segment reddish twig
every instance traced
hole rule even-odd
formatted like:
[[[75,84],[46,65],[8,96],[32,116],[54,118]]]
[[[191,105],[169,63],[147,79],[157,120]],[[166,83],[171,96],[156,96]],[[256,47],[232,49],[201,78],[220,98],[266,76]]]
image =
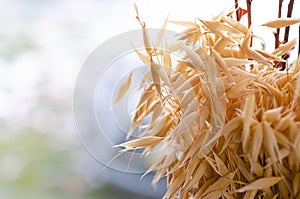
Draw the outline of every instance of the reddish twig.
[[[240,21],[240,15],[239,10],[239,6],[238,1],[240,0],[235,0],[235,4],[236,16],[237,21]]]
[[[293,7],[294,3],[294,0],[290,0],[289,5],[288,3],[288,7],[287,16],[288,18],[292,16]],[[289,34],[290,27],[288,25],[285,29],[284,39],[283,41],[284,43],[288,42]],[[288,60],[289,56],[290,58],[290,54],[288,51],[287,53],[282,56],[282,57],[284,60]],[[281,64],[281,70],[285,70],[287,67],[287,62],[284,63],[283,61]]]
[[[280,28],[277,28],[276,32],[274,33],[275,39],[275,49],[279,47],[280,43],[279,39],[280,33]],[[278,18],[281,18],[282,12],[282,6],[283,0],[279,0],[278,9]]]
[[[252,23],[251,9],[251,5],[253,0],[246,0],[247,4],[247,8],[248,22],[248,27],[249,29]]]
[[[289,4],[288,5],[288,9],[287,16],[289,19],[292,15],[294,3],[294,0],[290,0]],[[288,42],[289,34],[290,27],[288,25],[285,29],[284,40],[284,42]]]
[[[252,15],[251,10],[251,5],[253,0],[246,0],[247,5],[247,9],[248,23],[248,28],[250,28],[252,24],[252,18],[251,13]],[[250,48],[252,45],[252,36],[250,42]]]
[[[298,45],[298,58],[300,58],[300,42],[299,44],[300,38],[300,26],[299,24],[299,28],[298,32],[299,30],[298,34],[299,32],[298,38],[299,36]]]

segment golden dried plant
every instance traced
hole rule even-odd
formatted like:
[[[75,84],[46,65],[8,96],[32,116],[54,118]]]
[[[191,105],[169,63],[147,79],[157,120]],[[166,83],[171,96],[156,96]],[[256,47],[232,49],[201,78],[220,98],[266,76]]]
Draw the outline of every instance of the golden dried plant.
[[[134,150],[138,148],[143,148],[146,154],[159,148],[161,156],[150,168],[147,172],[155,171],[154,184],[161,178],[167,177],[168,188],[163,198],[300,198],[300,58],[282,72],[274,66],[279,62],[288,62],[281,58],[298,44],[298,39],[294,39],[280,46],[272,52],[268,52],[252,47],[250,42],[253,37],[252,29],[245,26],[231,17],[234,12],[219,15],[210,21],[200,19],[195,22],[171,21],[167,19],[155,43],[150,40],[145,23],[141,21],[137,12],[137,18],[142,26],[145,47],[145,51],[136,50],[137,55],[149,68],[149,72],[144,76],[152,82],[145,88],[137,105],[128,138],[134,130],[142,125],[147,116],[152,117],[141,137],[118,145],[126,150]],[[187,28],[180,36],[178,43],[171,45],[165,50],[159,48],[162,36],[168,22],[183,26]],[[277,19],[261,25],[273,28],[281,28],[299,23],[300,19]],[[132,73],[124,81],[116,101],[120,100],[126,93],[130,85]],[[170,54],[178,51],[183,52],[184,58],[177,63],[173,63]]]

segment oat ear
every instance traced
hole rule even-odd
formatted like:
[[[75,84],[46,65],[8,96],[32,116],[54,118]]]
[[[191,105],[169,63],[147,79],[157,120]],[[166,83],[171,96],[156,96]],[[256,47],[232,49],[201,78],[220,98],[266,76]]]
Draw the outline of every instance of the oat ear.
[[[124,77],[121,83],[117,96],[114,101],[113,105],[116,105],[128,92],[130,88],[132,80],[133,72],[130,73]]]
[[[237,192],[243,192],[251,190],[262,190],[270,187],[276,184],[284,178],[282,177],[264,177],[266,178],[261,178],[237,190]]]
[[[300,23],[300,19],[290,18],[280,18],[273,20],[265,23],[260,26],[266,26],[272,28],[280,28],[290,26],[295,24],[299,24]]]
[[[271,53],[251,46],[252,30],[232,18],[228,15],[220,14],[212,20],[198,20],[199,23],[183,21],[174,21],[166,19],[154,44],[150,40],[145,23],[140,19],[138,10],[135,5],[137,17],[143,31],[143,36],[146,52],[135,50],[137,55],[145,65],[149,66],[143,81],[142,93],[134,111],[128,139],[136,128],[140,132],[140,137],[118,145],[125,151],[141,148],[145,149],[143,154],[149,153],[158,147],[161,155],[152,163],[146,174],[151,171],[156,172],[152,183],[157,183],[159,179],[166,178],[168,188],[163,198],[255,198],[264,196],[270,198],[297,198],[300,193],[300,97],[300,59],[285,71],[281,71],[276,68],[278,62],[284,62],[288,63],[289,59],[285,60],[280,57],[292,50],[298,44],[298,39],[292,40],[278,47]],[[167,52],[162,52],[159,46],[162,42],[162,37],[167,21],[187,28],[180,35],[175,44],[166,44]],[[274,28],[288,26],[299,23],[299,19],[276,19],[262,25]],[[125,96],[130,86],[132,75],[124,78],[120,87],[120,91],[116,101]],[[171,52],[181,52],[182,58],[176,62],[171,61]]]

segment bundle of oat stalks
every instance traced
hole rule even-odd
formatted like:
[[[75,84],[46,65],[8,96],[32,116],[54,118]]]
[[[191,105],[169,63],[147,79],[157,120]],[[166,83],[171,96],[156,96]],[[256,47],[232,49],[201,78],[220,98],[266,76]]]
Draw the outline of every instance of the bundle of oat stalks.
[[[155,171],[154,184],[161,178],[167,177],[168,189],[163,198],[300,198],[300,59],[290,65],[282,57],[298,44],[297,38],[283,44],[272,52],[267,52],[250,46],[253,36],[250,28],[233,19],[230,13],[219,15],[210,21],[198,19],[194,22],[172,21],[166,20],[161,33],[169,21],[187,28],[180,36],[177,44],[171,45],[166,49],[159,48],[161,34],[154,44],[150,39],[144,22],[137,17],[143,29],[144,35],[145,51],[136,51],[138,55],[145,64],[149,66],[149,71],[145,76],[143,83],[150,82],[144,89],[134,115],[131,129],[129,137],[135,128],[142,133],[141,137],[119,145],[127,150],[134,150],[138,148],[143,148],[146,154],[154,150],[160,150],[161,156],[148,172]],[[268,22],[262,25],[272,28],[281,28],[299,23],[300,19],[283,18]],[[117,98],[116,102],[120,100],[126,93],[130,85],[132,74],[124,79]],[[173,63],[170,54],[179,52],[185,56],[178,63]],[[284,71],[277,68],[279,64],[286,64]],[[146,117],[151,117],[150,122],[145,126],[144,122]]]

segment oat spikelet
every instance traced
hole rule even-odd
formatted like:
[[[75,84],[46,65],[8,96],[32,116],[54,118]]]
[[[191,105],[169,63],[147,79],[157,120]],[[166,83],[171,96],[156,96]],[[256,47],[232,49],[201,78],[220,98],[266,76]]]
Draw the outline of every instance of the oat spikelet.
[[[263,24],[262,25],[262,26],[266,26],[272,28],[280,28],[284,27],[289,26],[300,23],[300,19],[287,18],[283,19],[285,18],[281,18],[277,19],[267,22]]]

